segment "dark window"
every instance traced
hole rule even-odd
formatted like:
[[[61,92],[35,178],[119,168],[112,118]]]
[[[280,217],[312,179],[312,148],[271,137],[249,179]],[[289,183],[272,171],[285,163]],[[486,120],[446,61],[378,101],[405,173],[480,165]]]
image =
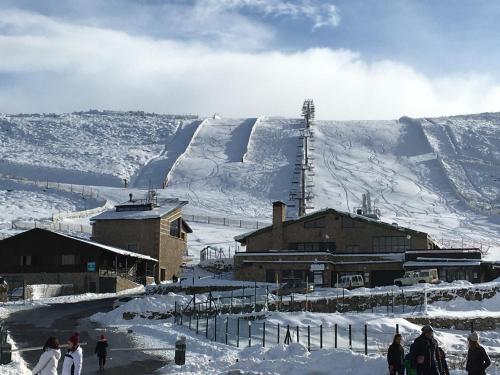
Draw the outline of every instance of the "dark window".
[[[308,221],[304,222],[304,228],[310,229],[311,228],[325,228],[325,217],[322,217],[315,220]]]
[[[165,268],[161,268],[160,271],[160,279],[161,281],[165,281],[166,279],[166,270]]]
[[[170,235],[176,237],[180,237],[180,220],[181,220],[180,218],[170,222]]]
[[[358,245],[347,245],[346,247],[346,251],[352,253],[359,253],[360,251],[360,246]]]
[[[373,252],[404,252],[410,248],[410,240],[406,237],[373,237]]]
[[[266,282],[271,283],[276,283],[276,274],[275,270],[266,270]]]
[[[75,256],[74,254],[70,254],[68,255],[62,255],[61,258],[61,265],[75,265],[76,261],[75,260]]]
[[[30,255],[24,255],[20,257],[20,265],[23,266],[30,266],[32,263],[32,259]]]
[[[362,227],[364,223],[358,220],[355,220],[351,218],[347,217],[342,217],[342,227],[345,228],[355,228]]]
[[[308,242],[304,243],[288,243],[288,250],[295,250],[301,252],[322,252],[326,251],[333,252],[336,250],[336,242]]]

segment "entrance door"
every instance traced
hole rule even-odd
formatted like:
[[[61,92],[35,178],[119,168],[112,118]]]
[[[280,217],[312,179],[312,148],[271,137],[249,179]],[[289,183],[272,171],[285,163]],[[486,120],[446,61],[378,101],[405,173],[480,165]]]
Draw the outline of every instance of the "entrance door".
[[[166,279],[166,270],[165,268],[161,268],[160,271],[160,281],[165,281]]]

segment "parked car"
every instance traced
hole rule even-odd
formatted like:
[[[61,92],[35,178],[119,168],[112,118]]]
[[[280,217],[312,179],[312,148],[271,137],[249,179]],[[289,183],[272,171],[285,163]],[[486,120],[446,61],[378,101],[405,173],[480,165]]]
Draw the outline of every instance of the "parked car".
[[[400,278],[394,279],[394,284],[398,286],[406,286],[413,285],[421,283],[428,283],[435,284],[439,282],[438,272],[437,269],[428,269],[426,270],[421,270],[409,271],[405,272],[404,276]]]
[[[23,287],[18,287],[11,290],[9,290],[8,295],[9,300],[14,301],[19,300],[23,300],[25,297],[25,288]]]
[[[135,299],[139,297],[140,296],[134,295],[136,296],[125,296],[118,299],[114,301],[113,305],[113,309],[115,309],[129,302],[130,301]]]
[[[294,293],[302,294],[314,292],[314,284],[298,280],[294,280],[292,281],[288,281],[281,285],[280,288],[272,292],[278,295],[288,295]]]
[[[335,287],[339,288],[354,289],[352,288],[364,287],[364,281],[362,276],[360,275],[344,275],[339,278],[338,284],[336,282]]]

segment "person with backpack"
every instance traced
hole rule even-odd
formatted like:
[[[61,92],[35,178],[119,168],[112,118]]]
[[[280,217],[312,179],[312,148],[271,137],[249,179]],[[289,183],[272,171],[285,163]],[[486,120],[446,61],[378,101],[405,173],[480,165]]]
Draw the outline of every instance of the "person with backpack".
[[[389,346],[387,358],[389,369],[390,375],[404,375],[405,371],[404,364],[404,349],[401,343],[402,338],[401,334],[397,333],[393,339],[393,343]]]
[[[82,371],[83,357],[82,349],[80,345],[80,338],[79,333],[74,333],[68,340],[68,350],[66,354],[65,354],[62,371],[62,375],[81,375]]]
[[[105,369],[104,368],[106,363],[107,351],[108,343],[106,338],[105,335],[101,335],[99,340],[96,345],[95,349],[95,353],[97,356],[99,360],[99,368],[101,371]]]
[[[415,370],[413,358],[414,352],[414,343],[410,344],[410,349],[404,359],[404,365],[406,370],[406,374],[409,375],[417,375],[416,368]]]
[[[57,369],[58,363],[61,357],[61,353],[59,347],[59,343],[56,337],[49,337],[44,346],[42,354],[38,362],[32,371],[32,375],[57,375]]]
[[[416,369],[417,375],[441,375],[439,371],[436,356],[437,342],[433,336],[433,328],[429,325],[427,325],[422,328],[422,334],[414,340],[414,351],[412,361],[412,367]]]
[[[438,362],[438,366],[439,374],[442,375],[450,375],[449,369],[447,363],[446,356],[444,350],[440,347],[437,348],[436,357]]]
[[[468,345],[469,347],[467,356],[466,369],[468,375],[486,375],[486,369],[491,365],[491,361],[488,355],[483,347],[479,343],[479,336],[477,332],[472,332],[468,337]]]

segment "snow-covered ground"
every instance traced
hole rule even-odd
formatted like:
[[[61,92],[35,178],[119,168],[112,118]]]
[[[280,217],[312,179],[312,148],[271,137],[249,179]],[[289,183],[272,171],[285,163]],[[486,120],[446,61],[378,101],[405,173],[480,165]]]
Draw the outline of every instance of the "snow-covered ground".
[[[62,182],[117,186],[121,186],[123,178],[133,181],[141,167],[161,156],[168,142],[183,121],[182,117],[177,118],[167,115],[150,114],[139,112],[91,111],[65,114],[0,115],[0,172],[29,178]],[[187,122],[194,121],[188,118]]]

